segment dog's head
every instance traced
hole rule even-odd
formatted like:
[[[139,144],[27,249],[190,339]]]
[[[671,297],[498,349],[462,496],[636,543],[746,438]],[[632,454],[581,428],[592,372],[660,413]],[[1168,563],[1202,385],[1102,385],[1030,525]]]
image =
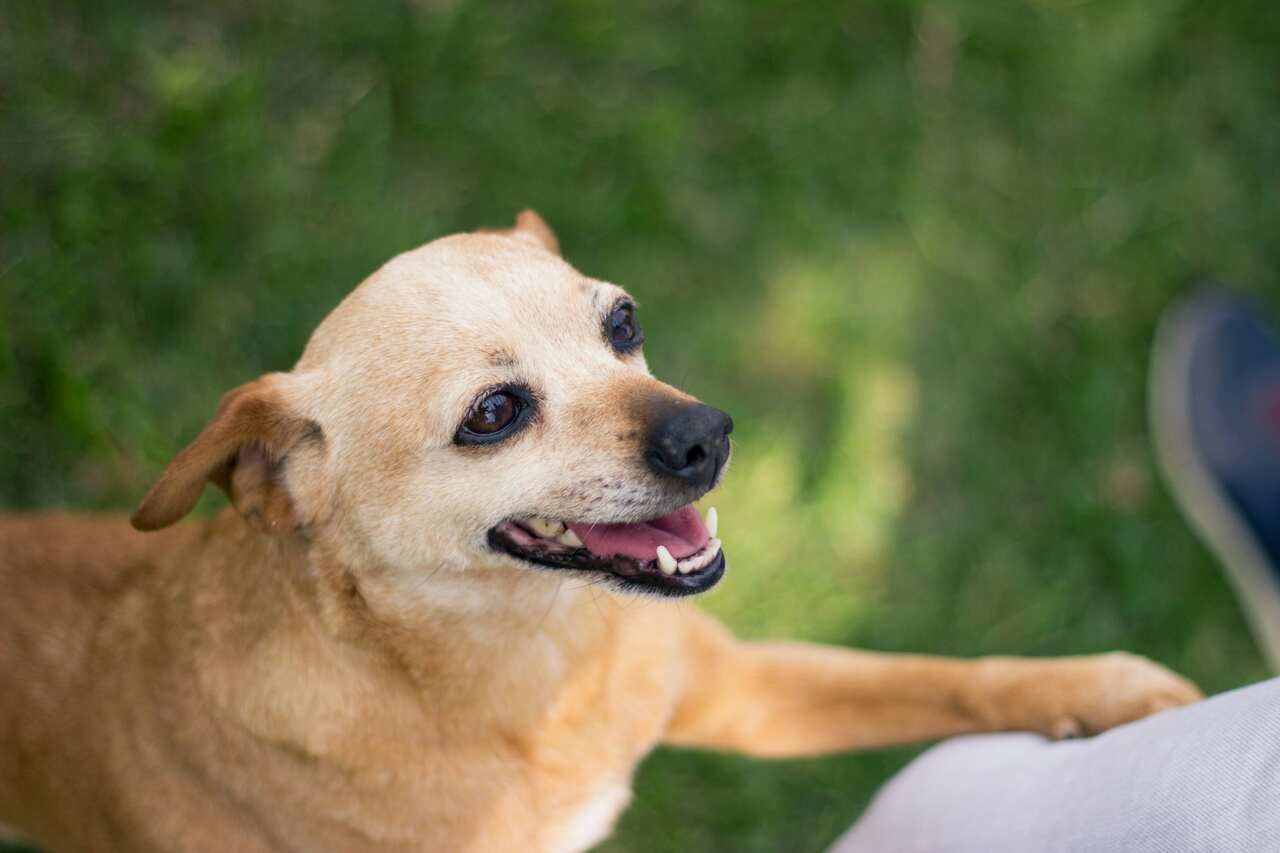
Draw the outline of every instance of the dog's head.
[[[730,417],[651,377],[642,352],[643,337],[634,302],[622,288],[584,276],[560,258],[555,237],[536,213],[524,212],[511,230],[449,236],[393,259],[348,296],[319,326],[293,372],[267,375],[226,395],[211,425],[173,461],[133,517],[140,530],[164,527],[189,512],[208,479],[223,487],[245,519],[265,533],[296,536],[340,552],[345,562],[426,578],[430,573],[506,569],[587,574],[635,591],[680,595],[708,590],[724,573],[724,561],[711,512],[705,523],[691,504],[717,485],[729,457]]]

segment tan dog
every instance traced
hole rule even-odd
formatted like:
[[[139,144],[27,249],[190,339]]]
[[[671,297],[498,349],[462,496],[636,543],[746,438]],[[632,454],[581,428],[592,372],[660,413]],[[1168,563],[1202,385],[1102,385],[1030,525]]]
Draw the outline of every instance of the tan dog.
[[[660,742],[775,756],[807,755],[999,729],[1031,729],[1055,736],[1098,731],[1198,697],[1195,687],[1147,660],[1123,654],[1048,660],[993,658],[970,661],[867,653],[783,642],[739,642],[696,608],[626,597],[629,592],[688,595],[716,584],[726,565],[713,529],[689,504],[714,487],[728,457],[729,418],[649,376],[631,300],[619,287],[584,277],[559,258],[554,235],[528,211],[510,231],[451,236],[397,257],[362,284],[321,324],[294,370],[265,376],[227,394],[209,426],[173,461],[132,518],[138,533],[123,520],[53,516],[12,517],[0,523],[0,819],[54,851],[575,851],[599,842],[627,802],[635,765]],[[226,489],[234,506],[212,519],[183,522],[209,479]]]

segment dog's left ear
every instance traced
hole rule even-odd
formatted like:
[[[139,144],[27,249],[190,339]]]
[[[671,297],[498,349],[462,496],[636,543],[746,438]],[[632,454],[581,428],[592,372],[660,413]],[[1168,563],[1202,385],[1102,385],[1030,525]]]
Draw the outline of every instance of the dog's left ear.
[[[538,213],[529,208],[518,214],[514,227],[507,229],[481,229],[480,233],[488,233],[499,234],[523,240],[545,249],[559,257],[560,253],[558,240],[551,228]]]
[[[130,519],[136,529],[147,531],[168,527],[189,513],[198,500],[206,482],[212,481],[227,493],[235,507],[250,524],[267,533],[289,533],[300,526],[295,508],[282,480],[282,467],[289,453],[303,440],[324,440],[319,425],[292,412],[282,387],[290,374],[269,374],[225,394],[213,419],[188,447],[176,455]]]

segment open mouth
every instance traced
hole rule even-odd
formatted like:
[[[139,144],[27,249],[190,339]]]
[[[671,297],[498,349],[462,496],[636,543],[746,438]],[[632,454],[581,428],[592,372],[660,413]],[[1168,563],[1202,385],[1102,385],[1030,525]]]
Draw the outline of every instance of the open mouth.
[[[630,523],[589,523],[567,522],[535,517],[507,520],[488,531],[490,545],[515,557],[543,567],[600,572],[615,576],[625,586],[676,596],[694,594],[713,587],[725,571],[725,560],[717,534],[716,509],[709,508],[705,522],[691,504],[649,521]]]

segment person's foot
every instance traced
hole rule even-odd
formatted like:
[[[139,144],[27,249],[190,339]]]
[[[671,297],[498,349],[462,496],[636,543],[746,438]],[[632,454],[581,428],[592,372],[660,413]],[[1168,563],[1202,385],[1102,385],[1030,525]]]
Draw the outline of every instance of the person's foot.
[[[1272,668],[1280,672],[1280,337],[1268,324],[1259,306],[1245,298],[1217,290],[1206,290],[1167,311],[1161,323],[1153,353],[1150,393],[1151,419],[1158,455],[1171,489],[1189,519],[1224,565]]]

